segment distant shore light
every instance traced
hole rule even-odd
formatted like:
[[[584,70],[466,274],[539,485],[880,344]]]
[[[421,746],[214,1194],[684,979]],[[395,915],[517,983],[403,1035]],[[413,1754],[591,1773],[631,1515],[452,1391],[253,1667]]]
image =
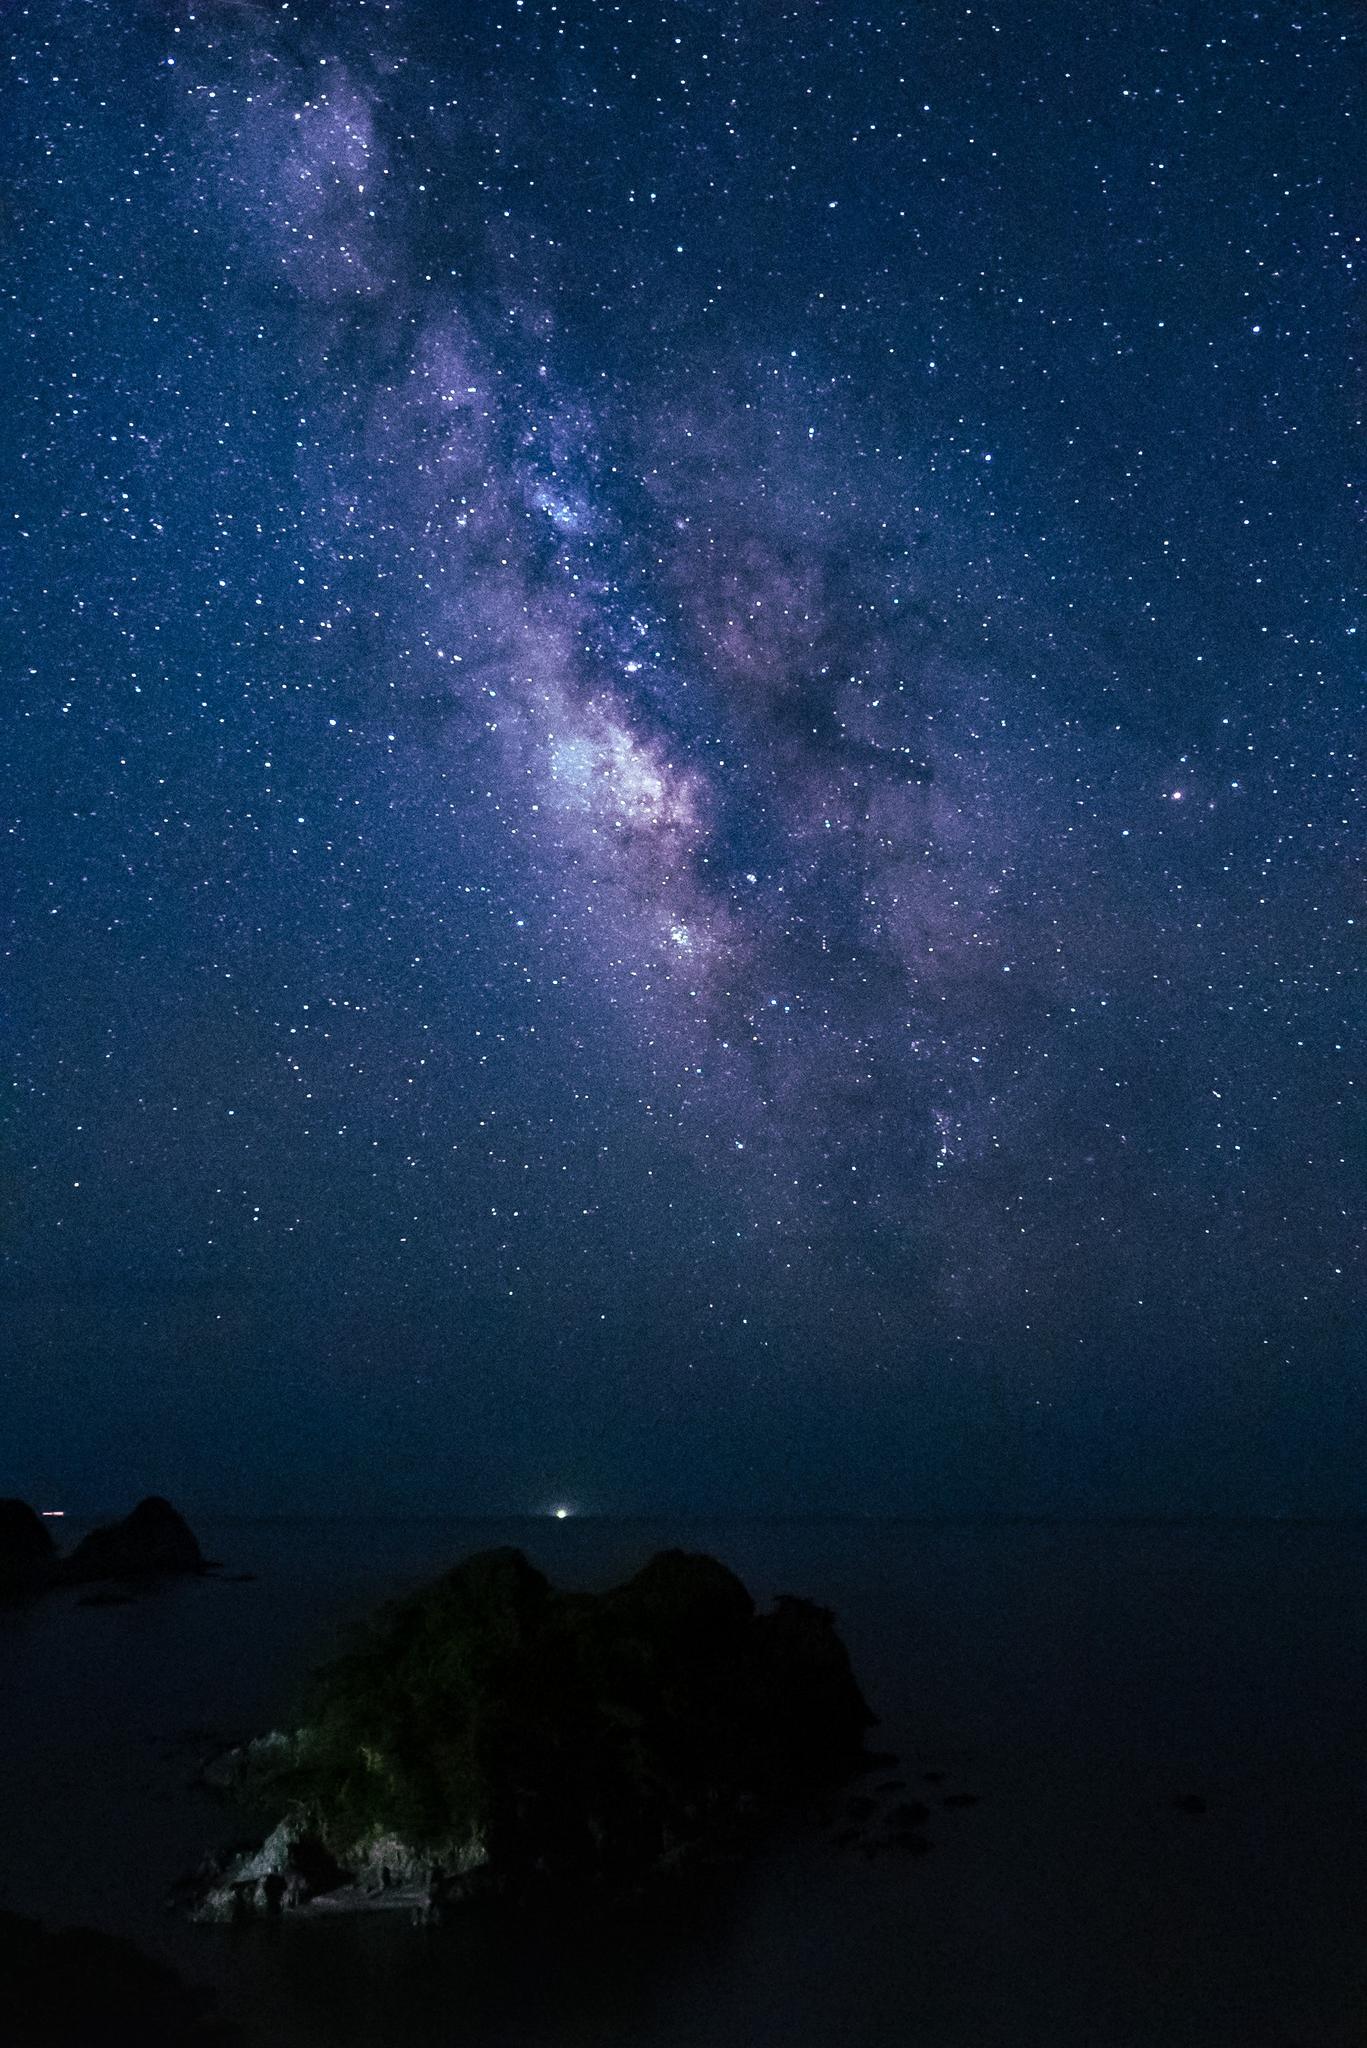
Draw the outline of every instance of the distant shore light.
[[[65,1510],[42,1510],[41,1513],[42,1518],[64,1518]]]
[[[554,1515],[556,1519],[561,1520],[567,1519],[571,1513],[568,1507],[561,1506],[554,1509]]]

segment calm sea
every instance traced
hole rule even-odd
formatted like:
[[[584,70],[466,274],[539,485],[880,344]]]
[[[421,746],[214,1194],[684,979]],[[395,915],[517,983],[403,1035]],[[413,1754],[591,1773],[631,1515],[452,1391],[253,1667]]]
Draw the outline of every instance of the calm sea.
[[[255,1581],[172,1583],[126,1607],[78,1608],[68,1594],[0,1615],[0,1903],[129,1934],[220,1994],[251,2048],[407,2047],[590,2048],[888,2048],[1362,2048],[1367,2041],[1367,1526],[1278,1524],[626,1523],[571,1521],[222,1522],[199,1530],[206,1549]],[[602,1588],[668,1544],[712,1551],[739,1572],[758,1599],[796,1590],[832,1605],[909,1791],[936,1806],[930,1855],[868,1858],[816,1822],[799,1824],[706,1899],[662,1910],[616,1907],[570,1930],[535,1923],[426,1932],[395,1924],[195,1929],[164,1913],[166,1885],[232,1825],[189,1781],[196,1730],[234,1736],[280,1722],[301,1678],[369,1606],[478,1548],[511,1541],[562,1583]],[[940,1807],[956,1791],[978,1794],[974,1806]]]

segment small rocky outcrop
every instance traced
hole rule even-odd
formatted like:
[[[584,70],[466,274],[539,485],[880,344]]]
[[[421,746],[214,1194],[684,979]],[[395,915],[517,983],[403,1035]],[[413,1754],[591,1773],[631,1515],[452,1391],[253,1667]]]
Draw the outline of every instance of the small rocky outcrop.
[[[260,1846],[206,1861],[198,1873],[181,1885],[172,1903],[189,1903],[192,1917],[206,1922],[235,1921],[293,1913],[307,1907],[316,1916],[398,1910],[418,1919],[436,1918],[444,1908],[465,1900],[489,1880],[484,1841],[432,1843],[419,1847],[394,1835],[373,1833],[349,1846],[347,1863],[341,1863],[305,1815],[293,1814],[281,1821]]]
[[[234,2037],[212,2018],[213,1993],[188,1987],[172,1972],[124,1940],[81,1927],[52,1931],[21,1915],[0,1911],[0,1987],[4,1988],[0,2035],[9,2048],[129,2048],[226,2048]]]
[[[627,1583],[601,1596],[556,1591],[519,1551],[501,1550],[476,1555],[423,1590],[382,1610],[343,1657],[320,1673],[305,1724],[237,1749],[211,1776],[270,1826],[264,1844],[204,1868],[189,1885],[196,1917],[219,1919],[307,1909],[319,1913],[401,1907],[426,1915],[477,1897],[513,1898],[589,1884],[626,1888],[739,1843],[767,1813],[858,1766],[871,1719],[828,1611],[792,1597],[760,1616],[743,1584],[712,1557],[663,1552]]]
[[[121,1521],[90,1531],[63,1562],[62,1577],[70,1583],[131,1579],[158,1574],[201,1572],[205,1565],[198,1543],[181,1514],[165,1499],[154,1495],[143,1500]]]
[[[55,1566],[54,1546],[48,1528],[32,1507],[19,1499],[0,1499],[0,1595],[37,1589],[51,1581]]]

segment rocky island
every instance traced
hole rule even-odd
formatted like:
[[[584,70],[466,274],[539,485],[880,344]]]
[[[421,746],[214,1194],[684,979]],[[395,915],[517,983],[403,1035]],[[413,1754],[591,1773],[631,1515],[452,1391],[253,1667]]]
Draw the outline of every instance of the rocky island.
[[[55,1550],[48,1527],[32,1507],[21,1499],[0,1499],[0,1597],[38,1590],[52,1581],[56,1568]]]
[[[516,1549],[499,1549],[473,1556],[431,1584],[380,1611],[345,1654],[318,1674],[304,1723],[232,1751],[217,1776],[270,1830],[260,1846],[204,1867],[189,1889],[198,1919],[403,1908],[428,1916],[477,1898],[511,1898],[587,1884],[629,1888],[736,1840],[786,1802],[859,1766],[870,1715],[828,1610],[785,1595],[763,1614],[731,1571],[708,1556],[664,1551],[624,1584],[601,1595],[559,1591]]]
[[[60,1565],[61,1575],[65,1583],[83,1583],[114,1579],[133,1579],[162,1574],[200,1572],[206,1567],[197,1540],[179,1512],[161,1496],[144,1498],[127,1516],[117,1522],[91,1530]]]
[[[58,1556],[47,1524],[26,1501],[0,1498],[0,1598],[21,1598],[61,1586],[89,1586],[111,1581],[133,1583],[172,1574],[199,1573],[212,1569],[203,1557],[197,1539],[180,1513],[164,1497],[148,1496],[121,1520],[90,1530],[65,1557]]]

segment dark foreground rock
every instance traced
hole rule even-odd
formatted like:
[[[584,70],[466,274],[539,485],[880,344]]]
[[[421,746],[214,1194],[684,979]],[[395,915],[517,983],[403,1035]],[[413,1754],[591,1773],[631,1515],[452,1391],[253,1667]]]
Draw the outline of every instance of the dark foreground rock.
[[[19,1499],[0,1499],[0,1595],[32,1590],[50,1582],[55,1570],[55,1554],[51,1535],[45,1523],[31,1506]]]
[[[205,1568],[198,1542],[181,1515],[166,1499],[156,1496],[145,1498],[123,1520],[87,1533],[61,1565],[62,1578],[71,1583],[137,1578],[157,1574],[198,1572]]]
[[[173,1972],[152,1960],[127,1941],[80,1927],[51,1932],[28,1918],[0,1910],[0,2036],[9,2048],[227,2048],[233,2036],[211,2017],[212,1993],[187,1987]]]
[[[237,1750],[218,1775],[271,1829],[262,1845],[200,1872],[189,1888],[196,1916],[209,1919],[305,1910],[318,1914],[396,1907],[428,1914],[478,1898],[516,1898],[586,1883],[628,1888],[732,1845],[782,1804],[859,1766],[870,1715],[828,1610],[788,1596],[760,1616],[743,1584],[711,1557],[662,1552],[626,1584],[600,1596],[559,1592],[515,1549],[472,1557],[425,1589],[382,1610],[347,1654],[320,1674],[305,1724]]]

